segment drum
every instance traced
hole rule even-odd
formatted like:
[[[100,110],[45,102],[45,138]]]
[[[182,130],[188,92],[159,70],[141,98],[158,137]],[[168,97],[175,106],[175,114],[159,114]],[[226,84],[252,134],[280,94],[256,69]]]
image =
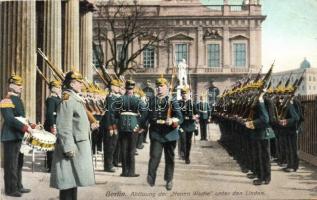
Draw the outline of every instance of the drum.
[[[45,151],[53,151],[56,141],[56,136],[53,134],[49,132],[44,130],[42,126],[38,125],[33,131],[32,135],[25,133],[24,136],[22,144],[22,146],[26,144],[29,146],[38,150]],[[18,120],[25,124],[27,124],[27,120],[24,118],[20,117],[16,117]],[[20,149],[23,151],[26,151],[27,148],[24,147]]]

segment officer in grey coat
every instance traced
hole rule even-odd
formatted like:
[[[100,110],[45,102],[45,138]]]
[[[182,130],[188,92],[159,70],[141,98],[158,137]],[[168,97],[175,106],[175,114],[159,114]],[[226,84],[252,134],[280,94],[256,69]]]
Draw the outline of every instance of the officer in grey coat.
[[[95,124],[90,125],[83,100],[79,95],[83,86],[82,77],[79,73],[71,71],[66,74],[63,84],[63,94],[62,101],[57,111],[57,117],[56,121],[57,131],[57,139],[53,156],[50,182],[50,186],[60,190],[60,200],[73,199],[71,200],[77,199],[77,187],[89,186],[95,184],[90,138],[90,127],[94,128]]]
[[[168,93],[167,80],[164,78],[158,78],[156,82],[157,95],[151,98],[149,102],[148,117],[150,125],[149,133],[151,142],[150,145],[150,158],[148,168],[148,172],[147,181],[150,186],[154,186],[155,184],[157,168],[158,168],[161,158],[162,152],[164,149],[165,161],[165,170],[164,179],[166,182],[166,189],[171,190],[173,186],[173,178],[175,163],[175,152],[176,142],[179,138],[178,131],[178,126],[182,123],[183,119],[178,102],[167,95]]]

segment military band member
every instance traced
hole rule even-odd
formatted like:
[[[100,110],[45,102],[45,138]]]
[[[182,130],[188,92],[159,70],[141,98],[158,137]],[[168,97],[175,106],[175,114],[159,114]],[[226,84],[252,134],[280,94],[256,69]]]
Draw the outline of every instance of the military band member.
[[[140,175],[135,173],[135,156],[137,137],[139,133],[140,133],[144,123],[146,115],[146,110],[145,105],[140,98],[134,95],[133,92],[136,83],[132,80],[128,80],[126,83],[126,92],[120,99],[119,106],[116,107],[120,109],[119,112],[119,140],[121,149],[122,167],[122,171],[121,176],[126,177],[137,177]]]
[[[56,135],[56,125],[57,109],[61,101],[61,82],[59,81],[54,80],[49,83],[50,96],[46,99],[46,116],[45,114],[46,119],[44,123],[44,127],[46,131],[50,132],[55,135]],[[47,164],[46,162],[47,171],[50,172],[51,170],[52,157],[53,153],[52,151],[48,151],[47,154]]]
[[[25,117],[25,111],[23,103],[20,97],[22,90],[22,78],[17,75],[12,75],[8,81],[9,86],[8,89],[9,91],[7,95],[0,103],[0,107],[4,122],[1,133],[1,141],[3,145],[4,165],[4,184],[5,194],[9,196],[17,197],[21,197],[23,193],[27,193],[32,191],[23,187],[22,182],[22,177],[23,155],[20,151],[20,149],[23,137],[26,132],[32,133],[32,128],[28,125],[26,125],[16,119],[15,117]]]
[[[199,121],[200,129],[201,139],[199,140],[207,140],[207,125],[210,120],[211,114],[210,106],[209,105],[206,101],[203,95],[200,96],[200,101],[197,105],[197,112],[199,116]]]
[[[156,80],[156,85],[157,95],[151,98],[149,102],[149,108],[148,117],[150,125],[149,133],[151,142],[150,147],[150,158],[149,162],[148,171],[147,181],[150,186],[155,186],[157,168],[158,168],[163,150],[164,150],[165,160],[165,168],[164,179],[166,182],[166,189],[171,190],[173,186],[173,178],[175,163],[175,152],[176,142],[179,138],[178,131],[178,126],[182,123],[183,119],[181,111],[177,100],[173,100],[168,94],[167,80],[164,78],[160,78]],[[168,112],[170,107],[172,110],[171,116],[168,116],[169,112]]]
[[[101,123],[100,130],[101,130],[103,134],[104,160],[104,171],[113,173],[115,170],[113,162],[114,162],[114,154],[118,141],[118,119],[115,112],[115,103],[120,97],[121,96],[120,91],[121,84],[119,80],[115,79],[111,81],[110,86],[110,92],[107,96],[105,101],[106,109],[106,110],[102,118]]]
[[[182,99],[179,102],[184,121],[180,124],[180,130],[181,134],[180,139],[181,151],[183,151],[185,159],[185,164],[190,164],[190,153],[192,141],[193,132],[194,132],[196,128],[196,124],[195,122],[198,118],[197,111],[196,113],[196,108],[190,98],[190,89],[186,86],[181,89],[181,95]]]
[[[95,129],[96,123],[90,124],[87,112],[85,108],[84,101],[79,95],[83,86],[82,77],[79,73],[72,71],[65,74],[65,79],[63,82],[63,94],[62,101],[57,111],[57,117],[56,121],[57,131],[57,139],[54,152],[51,172],[50,185],[52,187],[60,190],[60,200],[73,199],[71,200],[77,199],[77,187],[81,187],[93,185],[95,184],[90,137],[90,128]]]

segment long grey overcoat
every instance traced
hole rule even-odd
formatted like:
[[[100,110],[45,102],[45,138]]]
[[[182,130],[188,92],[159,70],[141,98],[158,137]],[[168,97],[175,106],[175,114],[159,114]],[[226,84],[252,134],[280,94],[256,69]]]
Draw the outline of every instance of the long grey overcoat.
[[[72,91],[66,90],[63,95],[63,99],[57,111],[57,117],[56,121],[57,131],[57,139],[53,156],[50,182],[50,186],[61,190],[83,186],[95,185],[95,181],[90,140],[90,124],[85,109],[83,101],[77,94]],[[65,153],[70,151],[74,151],[76,155],[72,158],[66,158]]]

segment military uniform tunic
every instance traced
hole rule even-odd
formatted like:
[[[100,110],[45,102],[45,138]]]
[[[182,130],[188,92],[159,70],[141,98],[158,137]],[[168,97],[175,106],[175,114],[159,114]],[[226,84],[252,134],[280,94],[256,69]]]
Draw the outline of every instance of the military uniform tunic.
[[[57,96],[53,95],[46,99],[46,119],[44,123],[44,127],[46,131],[53,133],[55,130],[53,129],[56,129],[56,123],[57,109],[61,101],[61,98]],[[51,169],[52,157],[53,153],[52,151],[48,151],[47,154],[47,167],[49,172]]]
[[[176,142],[179,138],[178,129],[179,128],[164,124],[167,118],[168,108],[171,103],[172,109],[172,117],[178,119],[180,124],[182,123],[183,119],[178,102],[175,100],[170,101],[168,96],[160,98],[160,97],[155,96],[150,99],[149,104],[149,108],[148,117],[150,125],[149,131],[151,143],[150,146],[150,157],[148,171],[148,177],[155,182],[157,169],[160,162],[161,156],[164,148],[165,160],[165,168],[164,181],[171,181],[173,178],[175,162],[175,152]]]
[[[25,112],[22,100],[19,96],[10,95],[3,99],[0,103],[1,112],[3,117],[4,122],[1,133],[1,142],[3,143],[4,167],[4,186],[6,194],[11,194],[19,191],[23,188],[22,183],[22,173],[23,159],[23,155],[20,151],[22,141],[24,134],[27,130],[27,126],[14,117],[25,117]]]

